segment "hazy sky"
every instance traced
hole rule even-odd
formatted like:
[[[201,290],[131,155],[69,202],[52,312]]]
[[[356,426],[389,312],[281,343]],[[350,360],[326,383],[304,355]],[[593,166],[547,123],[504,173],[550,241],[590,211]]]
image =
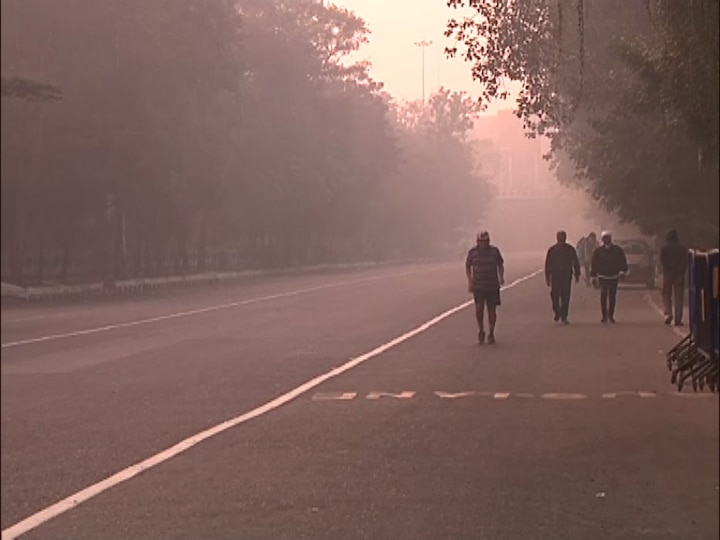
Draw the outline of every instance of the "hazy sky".
[[[433,44],[425,48],[425,91],[427,96],[440,86],[456,90],[465,90],[476,98],[480,93],[479,83],[471,81],[471,65],[459,59],[445,59],[444,47],[454,44],[452,40],[443,36],[447,20],[453,16],[458,16],[458,11],[447,7],[445,0],[331,0],[329,3],[352,10],[365,20],[371,32],[369,43],[361,48],[360,57],[371,61],[373,65],[373,76],[384,83],[390,93],[400,98],[411,100],[422,98],[422,71],[421,48],[413,44],[421,40],[431,40]],[[492,109],[512,108],[513,102],[501,102]]]

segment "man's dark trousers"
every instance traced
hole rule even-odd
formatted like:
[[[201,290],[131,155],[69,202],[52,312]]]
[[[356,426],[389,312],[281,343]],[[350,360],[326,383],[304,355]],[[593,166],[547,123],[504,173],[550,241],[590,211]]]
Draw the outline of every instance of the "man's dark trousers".
[[[614,314],[616,305],[616,298],[618,286],[618,279],[606,279],[600,278],[599,282],[601,289],[601,310],[603,319],[614,318]]]
[[[571,290],[572,275],[551,275],[551,289],[550,294],[552,301],[553,313],[562,320],[566,320],[568,316]]]

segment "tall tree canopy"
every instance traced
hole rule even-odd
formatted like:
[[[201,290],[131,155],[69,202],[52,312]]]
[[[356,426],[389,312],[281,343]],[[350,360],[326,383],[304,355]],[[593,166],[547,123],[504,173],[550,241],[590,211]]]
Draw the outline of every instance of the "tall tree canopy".
[[[352,53],[368,40],[365,23],[348,10],[299,0],[160,0],[98,1],[4,0],[1,5],[3,96],[16,72],[37,81],[51,81],[62,89],[62,101],[2,99],[2,277],[16,282],[129,277],[225,268],[275,266],[349,260],[433,255],[457,237],[457,228],[473,226],[489,193],[465,137],[475,109],[465,96],[442,90],[427,105],[396,103],[370,75],[368,63],[352,62]]]
[[[449,20],[446,35],[456,38],[458,46],[448,49],[449,55],[461,55],[472,64],[472,76],[483,86],[482,101],[508,97],[503,81],[518,81],[517,113],[531,135],[548,135],[552,141],[552,156],[562,181],[582,185],[605,208],[617,212],[621,218],[637,223],[647,234],[660,234],[669,227],[679,227],[698,246],[718,245],[720,167],[718,163],[718,76],[720,72],[718,30],[718,0],[649,0],[643,3],[620,0],[489,0],[485,1],[447,0],[448,5],[470,11],[472,15]]]

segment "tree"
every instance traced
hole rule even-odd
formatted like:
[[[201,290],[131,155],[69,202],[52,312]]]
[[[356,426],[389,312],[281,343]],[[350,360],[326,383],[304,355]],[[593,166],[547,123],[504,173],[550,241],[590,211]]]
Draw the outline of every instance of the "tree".
[[[286,0],[129,0],[125,2],[68,0],[61,5],[51,0],[9,0],[2,2],[2,73],[12,73],[19,68],[38,80],[56,81],[64,96],[59,103],[2,99],[2,211],[3,262],[11,262],[17,279],[25,268],[33,279],[113,279],[243,266],[283,266],[385,256],[405,248],[414,235],[404,222],[394,235],[379,225],[403,215],[418,217],[436,244],[446,239],[452,228],[470,218],[468,199],[480,182],[471,150],[463,137],[473,113],[467,97],[443,91],[426,111],[418,111],[414,129],[393,121],[396,109],[363,62],[353,63],[350,54],[368,40],[364,21],[342,8]],[[428,247],[420,242],[409,251],[419,254]]]
[[[477,165],[474,149],[466,139],[466,133],[472,126],[472,120],[477,112],[477,105],[462,92],[451,92],[442,88],[430,97],[428,108],[418,103],[401,103],[396,105],[395,116],[397,138],[401,151],[397,168],[391,178],[383,187],[382,197],[378,200],[376,225],[383,233],[385,250],[401,249],[406,255],[447,254],[459,237],[474,227],[485,205],[493,197],[493,192]]]
[[[501,81],[508,79],[519,81],[522,87],[517,100],[517,115],[523,118],[530,135],[543,134],[551,137],[553,159],[569,158],[574,179],[605,207],[617,210],[621,217],[639,224],[648,234],[660,234],[669,224],[685,229],[696,244],[717,244],[718,201],[718,51],[718,0],[630,2],[582,0],[548,2],[540,0],[491,1],[478,3],[451,0],[447,3],[458,7],[471,5],[478,16],[449,22],[447,32],[463,44],[465,58],[473,64],[473,75],[484,87],[482,99],[504,98]]]

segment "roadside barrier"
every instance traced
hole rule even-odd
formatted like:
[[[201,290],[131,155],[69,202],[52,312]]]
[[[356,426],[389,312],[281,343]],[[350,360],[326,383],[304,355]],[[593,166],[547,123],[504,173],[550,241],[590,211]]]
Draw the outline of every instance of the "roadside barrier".
[[[688,254],[689,289],[688,305],[690,333],[667,353],[667,365],[671,373],[671,381],[681,392],[686,381],[690,378],[694,392],[707,386],[712,393],[718,390],[718,385],[720,350],[720,302],[718,301],[720,289],[720,250],[705,252],[690,250]]]

